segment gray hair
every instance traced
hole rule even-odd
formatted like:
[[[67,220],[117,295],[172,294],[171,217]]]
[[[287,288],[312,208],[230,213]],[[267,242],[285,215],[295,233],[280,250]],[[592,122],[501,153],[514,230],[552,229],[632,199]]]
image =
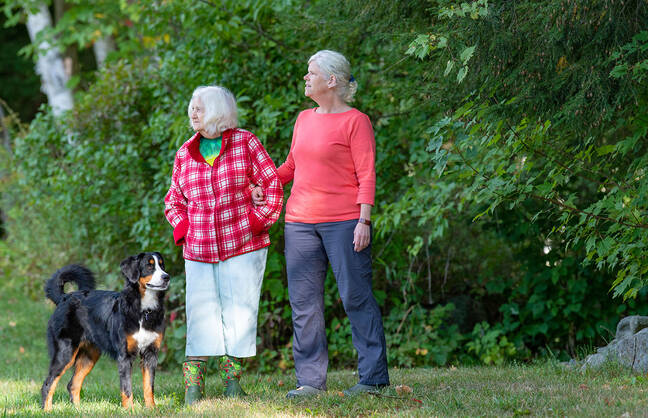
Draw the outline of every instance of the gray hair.
[[[195,89],[188,106],[188,114],[191,118],[191,111],[194,100],[198,98],[201,100],[205,109],[204,119],[205,131],[209,134],[221,133],[225,130],[235,128],[238,126],[236,101],[234,95],[226,88],[219,86],[200,86]]]
[[[357,81],[351,81],[351,73],[349,61],[339,52],[328,50],[320,50],[310,57],[307,63],[315,62],[321,71],[325,74],[327,78],[333,75],[337,82],[336,90],[341,99],[345,102],[351,102],[357,90]]]

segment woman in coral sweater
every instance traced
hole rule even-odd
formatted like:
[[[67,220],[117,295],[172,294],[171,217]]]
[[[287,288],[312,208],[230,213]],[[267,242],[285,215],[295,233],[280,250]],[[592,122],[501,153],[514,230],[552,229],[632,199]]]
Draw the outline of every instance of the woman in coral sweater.
[[[321,50],[308,60],[308,72],[305,76],[305,95],[317,103],[318,107],[302,111],[295,122],[291,147],[286,162],[277,169],[283,185],[294,181],[286,207],[285,244],[289,293],[294,328],[293,349],[298,388],[288,392],[287,397],[294,398],[319,394],[326,389],[328,358],[326,331],[324,320],[324,283],[329,262],[338,284],[339,293],[351,325],[353,343],[358,353],[358,369],[359,383],[344,392],[348,395],[371,391],[389,384],[384,333],[380,310],[372,292],[371,247],[371,210],[374,203],[375,185],[375,141],[371,123],[367,115],[348,105],[357,89],[357,83],[351,75],[349,61],[339,52]],[[253,194],[254,203],[263,203],[262,192],[256,188]]]

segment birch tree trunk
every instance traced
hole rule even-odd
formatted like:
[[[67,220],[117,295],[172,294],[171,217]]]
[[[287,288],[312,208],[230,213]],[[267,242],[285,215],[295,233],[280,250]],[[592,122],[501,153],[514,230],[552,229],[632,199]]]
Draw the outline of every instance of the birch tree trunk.
[[[66,74],[62,58],[57,49],[45,41],[41,41],[37,48],[37,55],[36,72],[40,75],[42,84],[41,89],[47,95],[49,104],[51,105],[54,115],[59,115],[67,110],[72,109],[73,105],[72,92],[67,88],[66,84],[69,80],[69,75]],[[32,43],[36,43],[38,33],[47,28],[52,26],[52,21],[50,13],[46,5],[41,3],[38,12],[32,13],[28,12],[28,18],[26,24]]]
[[[96,40],[93,45],[93,49],[97,66],[97,68],[102,68],[106,59],[107,55],[111,52],[116,50],[115,43],[111,36],[108,35],[102,38]]]

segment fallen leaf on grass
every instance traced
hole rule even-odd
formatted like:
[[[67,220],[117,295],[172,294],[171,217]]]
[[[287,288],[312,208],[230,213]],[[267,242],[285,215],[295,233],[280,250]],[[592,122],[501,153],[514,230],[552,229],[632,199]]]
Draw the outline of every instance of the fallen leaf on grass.
[[[25,353],[25,351],[24,347],[20,346],[22,347],[19,347],[19,351],[21,354]]]
[[[345,396],[343,392],[341,391],[337,391],[336,394],[341,397],[344,397]]]
[[[16,322],[12,321],[10,321],[9,324],[10,327],[14,327],[16,326]]]
[[[606,398],[605,397],[604,401],[607,406],[613,406],[613,402],[610,399]]]
[[[281,387],[285,386],[284,385],[284,384],[283,380],[279,380],[278,382],[278,386]]]
[[[406,385],[399,385],[395,387],[395,389],[396,393],[400,395],[408,394],[413,392],[413,389],[410,387]]]
[[[588,388],[588,386],[586,384],[582,384],[578,387],[583,390],[589,389]]]
[[[607,390],[610,389],[610,385],[608,384],[606,384],[602,386],[602,388]]]

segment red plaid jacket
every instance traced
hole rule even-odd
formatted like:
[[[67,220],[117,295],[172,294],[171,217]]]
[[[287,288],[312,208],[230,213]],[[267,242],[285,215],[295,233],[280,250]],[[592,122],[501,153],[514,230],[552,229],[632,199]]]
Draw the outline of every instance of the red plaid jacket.
[[[165,215],[174,229],[173,234],[176,245],[183,245],[183,255],[185,259],[209,263],[216,263],[238,255],[268,246],[270,241],[267,229],[278,219],[283,203],[283,190],[274,164],[257,137],[250,132],[240,129],[230,129],[222,133],[221,155],[214,161],[213,167],[206,163],[199,150],[200,134],[196,134],[181,146],[176,154],[170,188],[165,198]],[[253,207],[249,187],[251,183],[262,186],[266,200],[266,206]]]

